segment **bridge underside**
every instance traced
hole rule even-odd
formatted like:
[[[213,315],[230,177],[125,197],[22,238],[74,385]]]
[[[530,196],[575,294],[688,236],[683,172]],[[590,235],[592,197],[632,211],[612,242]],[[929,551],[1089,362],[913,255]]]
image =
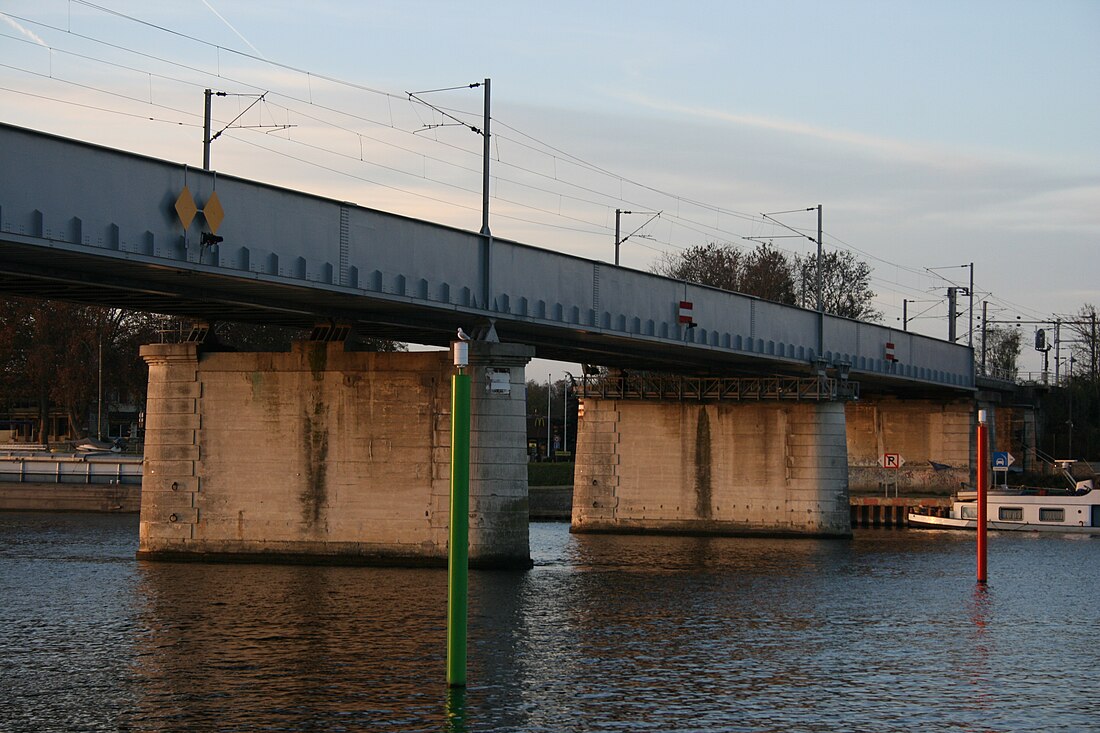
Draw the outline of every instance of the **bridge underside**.
[[[0,292],[17,296],[59,300],[164,314],[210,322],[264,323],[307,329],[325,320],[351,324],[363,336],[447,348],[459,327],[469,330],[489,323],[489,317],[464,310],[439,308],[426,312],[422,305],[370,298],[359,292],[344,292],[206,273],[199,277],[193,271],[169,266],[110,260],[55,248],[50,252],[49,265],[43,267],[40,247],[5,242],[0,263]],[[709,352],[693,355],[625,335],[617,338],[580,329],[564,331],[560,327],[492,319],[500,340],[534,345],[540,358],[627,368],[696,373],[754,373],[760,370],[759,359],[731,354]],[[808,370],[804,365],[779,365],[771,371],[800,374]]]
[[[358,291],[313,288],[290,282],[281,284],[211,272],[197,273],[192,270],[131,260],[111,260],[60,247],[50,249],[48,266],[42,264],[41,246],[23,245],[0,233],[0,293],[23,297],[49,299],[163,314],[207,322],[261,323],[308,329],[323,321],[350,324],[363,336],[431,346],[449,347],[459,327],[469,330],[490,323],[490,317],[458,308],[425,310],[421,304],[371,298]],[[491,319],[501,341],[533,345],[539,358],[628,369],[699,375],[759,375],[762,367],[759,358],[721,351],[694,352],[627,335],[618,336],[542,324],[533,319],[519,322]],[[898,380],[862,374],[859,382],[868,393],[897,391]],[[941,396],[959,393],[938,384],[907,384],[906,393],[913,397]],[[768,373],[801,376],[811,373],[810,365],[778,361],[769,363]]]

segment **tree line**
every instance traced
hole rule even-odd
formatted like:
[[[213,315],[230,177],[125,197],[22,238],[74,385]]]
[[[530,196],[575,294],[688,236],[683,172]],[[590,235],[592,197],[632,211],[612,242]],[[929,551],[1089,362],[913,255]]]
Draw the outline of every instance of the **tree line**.
[[[138,353],[143,344],[181,340],[190,330],[191,320],[143,312],[76,304],[62,301],[0,296],[0,432],[14,427],[12,414],[31,415],[33,442],[47,442],[50,417],[60,414],[67,423],[74,439],[96,434],[100,415],[105,426],[108,415],[121,404],[144,405],[149,371]],[[292,342],[306,336],[304,329],[252,323],[217,323],[204,346],[209,349],[256,351],[288,351]],[[387,351],[404,350],[403,344],[351,335],[348,347],[355,350]]]
[[[818,257],[783,253],[767,243],[760,243],[754,249],[746,250],[731,244],[713,242],[708,244],[693,246],[681,251],[663,253],[650,270],[656,274],[754,296],[774,302],[817,309]],[[848,251],[834,250],[823,254],[821,261],[821,292],[823,311],[842,317],[874,322],[881,320],[883,314],[873,306],[876,294],[870,287],[871,266]]]
[[[1040,409],[1043,420],[1039,430],[1039,448],[1052,458],[1100,459],[1100,354],[1100,325],[1096,305],[1086,303],[1076,313],[1062,319],[1061,339],[1067,353],[1060,368],[1060,385],[1041,398]]]
[[[152,315],[115,309],[89,307],[58,301],[45,301],[11,297],[0,300],[0,409],[9,416],[16,409],[31,409],[35,422],[33,433],[40,442],[48,435],[47,422],[52,411],[59,410],[79,432],[76,438],[88,434],[88,415],[98,399],[100,367],[105,378],[104,394],[107,399],[117,400],[145,392],[146,370],[138,355],[139,345],[157,340],[156,322]]]

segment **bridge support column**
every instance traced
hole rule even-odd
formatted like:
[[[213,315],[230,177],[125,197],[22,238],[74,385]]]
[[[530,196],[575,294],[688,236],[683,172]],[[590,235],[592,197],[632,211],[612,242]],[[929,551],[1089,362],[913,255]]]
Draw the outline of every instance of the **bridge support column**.
[[[960,484],[971,482],[973,427],[976,417],[973,399],[903,399],[881,396],[865,397],[846,406],[851,490],[863,492],[882,492],[884,483],[898,486],[898,491],[947,493],[960,489]],[[899,453],[906,462],[900,470],[888,472],[878,462],[884,453]]]
[[[509,566],[521,559],[523,564],[529,564],[529,519],[526,424],[526,391],[525,366],[535,352],[530,346],[477,341],[470,343],[471,396],[470,527],[470,559],[472,565]]]
[[[847,537],[851,535],[844,406],[841,402],[757,403],[728,402],[693,404],[680,402],[584,398],[584,412],[579,424],[572,524],[573,532],[634,532]]]
[[[447,556],[449,516],[449,430],[451,357],[448,353],[344,353],[342,344],[299,343],[288,353],[204,353],[194,344],[158,344],[141,348],[150,369],[139,549],[141,558],[445,565]],[[531,355],[529,347],[475,342],[471,347],[472,389],[470,560],[474,567],[529,567],[523,367]]]

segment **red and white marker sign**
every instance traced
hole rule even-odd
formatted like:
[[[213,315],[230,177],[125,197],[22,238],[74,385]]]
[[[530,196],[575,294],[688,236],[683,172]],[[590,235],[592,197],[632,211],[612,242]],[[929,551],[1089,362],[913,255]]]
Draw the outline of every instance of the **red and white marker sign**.
[[[904,465],[905,461],[901,455],[897,453],[884,453],[879,460],[880,465],[885,468],[897,469]]]
[[[679,323],[687,325],[693,325],[693,303],[689,301],[679,301]]]
[[[897,360],[894,349],[895,349],[895,344],[892,342],[886,342],[885,347],[885,360],[889,362],[896,362]]]

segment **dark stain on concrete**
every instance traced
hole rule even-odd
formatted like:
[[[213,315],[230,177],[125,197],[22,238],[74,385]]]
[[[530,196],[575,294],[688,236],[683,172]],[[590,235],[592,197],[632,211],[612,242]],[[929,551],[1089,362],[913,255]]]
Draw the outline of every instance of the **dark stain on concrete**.
[[[712,515],[712,448],[710,423],[708,411],[705,407],[700,407],[698,414],[697,423],[695,453],[695,467],[696,516],[701,519],[709,519]]]
[[[305,475],[305,485],[299,497],[302,508],[303,519],[307,525],[313,529],[323,529],[324,514],[327,503],[327,493],[326,476],[329,441],[324,402],[318,397],[314,402],[312,414],[307,411],[303,418],[303,460]]]
[[[306,344],[307,357],[312,375],[314,381],[322,381],[327,365],[327,359],[328,351],[326,343],[311,343]]]

